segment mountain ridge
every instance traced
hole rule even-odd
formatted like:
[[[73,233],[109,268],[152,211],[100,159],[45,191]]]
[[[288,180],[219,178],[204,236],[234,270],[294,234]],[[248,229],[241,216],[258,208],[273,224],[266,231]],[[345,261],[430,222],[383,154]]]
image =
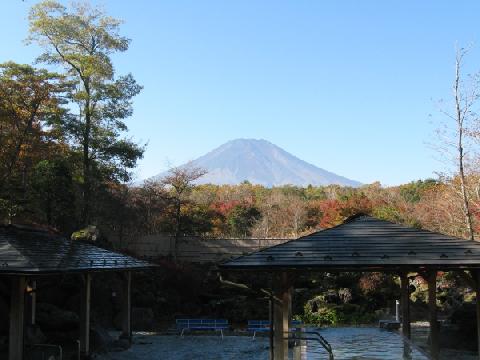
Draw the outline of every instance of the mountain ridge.
[[[264,139],[235,139],[225,143],[194,160],[179,167],[191,166],[205,169],[209,172],[196,182],[202,184],[210,183],[219,185],[224,184],[238,184],[246,180],[252,183],[269,187],[287,185],[305,186],[310,185],[314,186],[336,184],[346,186],[359,187],[361,183],[336,174],[309,163],[288,152],[276,145]],[[167,173],[159,173],[154,179],[162,178]]]

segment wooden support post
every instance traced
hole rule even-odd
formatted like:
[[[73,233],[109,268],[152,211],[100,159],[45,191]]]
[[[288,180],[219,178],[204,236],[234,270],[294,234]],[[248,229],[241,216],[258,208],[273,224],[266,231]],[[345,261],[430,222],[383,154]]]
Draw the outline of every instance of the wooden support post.
[[[83,281],[80,293],[80,352],[83,357],[88,357],[90,353],[90,311],[91,289],[91,283],[92,279],[91,274],[87,274],[83,276]]]
[[[282,302],[283,312],[282,310],[283,317],[284,329],[286,326],[286,330],[285,337],[288,337],[288,332],[291,327],[292,305],[292,290],[291,286],[288,286],[289,283],[285,284],[287,285],[286,291],[283,292],[283,297]],[[287,341],[287,350],[288,348],[288,339]]]
[[[401,299],[402,321],[402,331],[403,335],[409,339],[411,338],[410,314],[410,294],[408,274],[407,272],[403,272],[400,274],[401,286]]]
[[[273,295],[270,295],[269,304],[269,320],[270,324],[269,341],[269,360],[274,360],[274,335],[273,337],[274,331],[273,323],[274,317],[274,299]]]
[[[274,319],[273,323],[274,327],[274,360],[288,360],[288,334],[289,318],[288,320],[289,311],[288,313],[290,294],[290,289],[287,272],[283,272],[274,276],[273,290],[274,294],[273,304],[274,310]]]
[[[9,343],[9,360],[23,360],[24,340],[24,320],[25,300],[26,280],[25,276],[19,276],[17,277],[13,277],[12,284],[10,306],[10,320]]]
[[[476,297],[476,310],[477,330],[478,353],[479,359],[480,357],[480,270],[472,270],[472,276],[475,281],[474,280],[475,285]]]
[[[31,324],[34,325],[36,324],[36,310],[37,294],[36,290],[37,288],[37,284],[36,280],[33,280],[31,285],[32,289],[31,295]]]
[[[288,313],[288,324],[289,330],[292,326],[293,310],[292,305],[293,291],[293,287],[290,286],[288,290],[288,295],[286,301],[287,301]]]
[[[428,289],[428,299],[429,311],[430,333],[430,352],[432,360],[439,360],[439,331],[437,317],[436,294],[436,285],[437,271],[430,271],[427,273]]]
[[[131,342],[132,329],[131,328],[131,288],[132,276],[130,271],[123,274],[123,299],[121,299],[121,311],[122,327],[122,331],[121,338],[127,339]]]
[[[31,326],[35,325],[36,321],[36,281],[34,280],[29,281],[31,282],[27,282],[26,290],[25,303],[25,313],[26,325]]]
[[[283,285],[282,308],[282,319],[283,331],[284,339],[283,337],[284,359],[288,360],[288,346],[289,340],[288,342],[289,331],[291,323],[291,303],[292,295],[290,283],[288,274],[285,273],[281,275],[283,277],[282,281]]]

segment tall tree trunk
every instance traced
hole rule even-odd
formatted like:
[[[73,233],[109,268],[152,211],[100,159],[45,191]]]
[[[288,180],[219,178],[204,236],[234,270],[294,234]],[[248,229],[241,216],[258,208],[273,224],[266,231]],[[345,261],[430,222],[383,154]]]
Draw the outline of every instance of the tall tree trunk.
[[[89,225],[91,212],[91,175],[90,152],[89,154],[90,146],[91,120],[90,96],[90,92],[89,83],[88,79],[85,79],[84,84],[87,97],[84,108],[85,125],[83,137],[83,175],[84,179],[83,190],[83,204],[82,219],[83,225]]]
[[[462,203],[463,211],[468,234],[470,239],[474,241],[474,234],[472,220],[472,216],[470,210],[469,201],[466,188],[466,179],[464,167],[464,150],[463,145],[465,110],[462,108],[460,90],[460,71],[462,54],[457,53],[456,62],[456,71],[454,91],[456,110],[456,117],[458,136],[457,150],[458,152],[458,165],[461,189]]]
[[[179,197],[176,202],[176,212],[175,217],[176,217],[175,238],[173,256],[175,263],[177,260],[177,250],[180,237],[180,233],[181,227],[180,228],[181,214],[181,201]]]

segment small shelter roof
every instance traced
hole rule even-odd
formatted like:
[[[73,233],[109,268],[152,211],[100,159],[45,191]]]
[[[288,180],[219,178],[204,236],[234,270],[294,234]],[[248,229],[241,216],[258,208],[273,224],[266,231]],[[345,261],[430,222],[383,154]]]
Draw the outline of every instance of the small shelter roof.
[[[73,241],[52,232],[10,225],[8,226],[0,226],[0,274],[20,275],[51,274],[57,273],[74,272],[119,271],[126,270],[144,269],[154,266],[149,263],[138,259],[98,247],[83,241]]]
[[[329,271],[379,271],[414,268],[436,268],[440,270],[471,268],[480,268],[480,242],[473,241],[406,226],[382,220],[364,214],[360,214],[349,218],[341,224],[332,228],[316,232],[309,235],[244,256],[223,263],[220,268],[235,270],[262,269],[266,270],[308,268]]]

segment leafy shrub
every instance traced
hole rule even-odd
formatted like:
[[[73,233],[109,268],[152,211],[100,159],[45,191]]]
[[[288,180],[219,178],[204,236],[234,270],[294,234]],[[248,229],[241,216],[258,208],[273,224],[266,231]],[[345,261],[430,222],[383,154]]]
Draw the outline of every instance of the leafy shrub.
[[[316,326],[335,325],[338,323],[338,316],[336,310],[332,308],[325,306],[319,307],[316,312],[312,310],[312,306],[309,301],[304,308],[304,313],[301,319],[304,323],[314,325]]]
[[[327,326],[343,324],[357,325],[364,324],[370,324],[378,320],[378,315],[370,311],[363,306],[352,304],[347,304],[335,305],[324,303],[324,296],[317,296],[307,302],[305,306],[303,315],[299,317],[304,323],[316,326]]]
[[[376,322],[378,318],[377,314],[368,311],[364,308],[357,305],[352,308],[348,306],[349,304],[338,306],[335,309],[338,315],[338,322],[344,324],[355,325],[370,324]]]

